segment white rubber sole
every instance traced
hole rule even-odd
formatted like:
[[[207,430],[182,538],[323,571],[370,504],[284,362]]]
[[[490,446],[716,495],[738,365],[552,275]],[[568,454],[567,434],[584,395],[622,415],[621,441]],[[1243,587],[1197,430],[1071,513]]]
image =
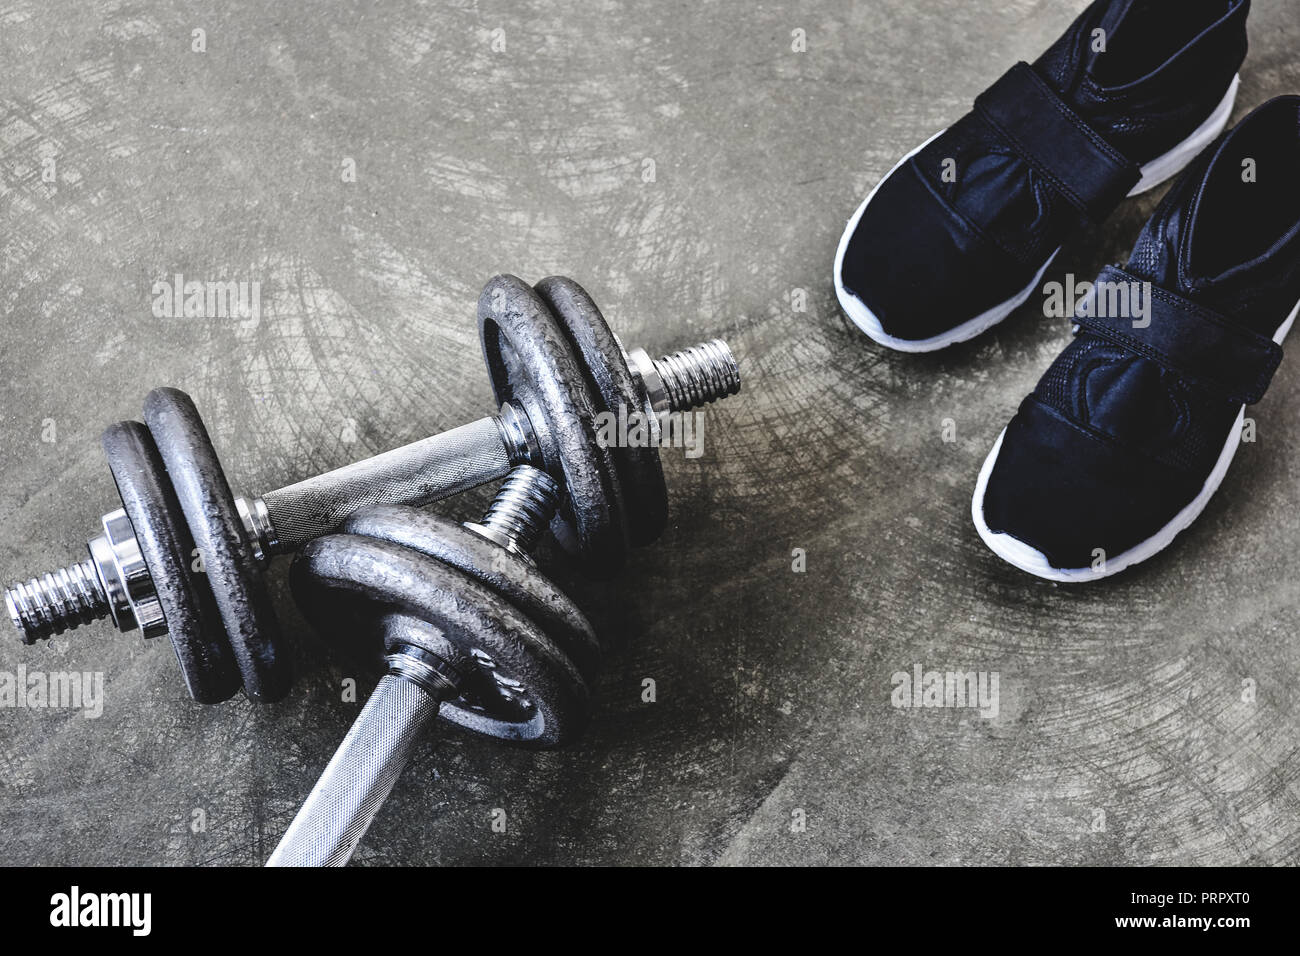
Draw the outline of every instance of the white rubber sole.
[[[984,517],[984,497],[1002,446],[1005,430],[1000,435],[982,467],[972,501],[972,517],[981,539],[999,557],[1023,571],[1047,580],[1070,583],[1084,583],[1109,577],[1150,558],[1170,545],[1176,537],[1200,516],[1222,483],[1241,443],[1241,435],[1246,406],[1243,405],[1214,468],[1197,497],[1156,534],[1118,556],[1106,557],[1098,568],[1061,569],[1053,567],[1043,553],[1009,534],[991,531]],[[1300,315],[1300,302],[1274,336],[1274,340],[1281,346]]]
[[[931,352],[972,339],[1006,319],[1030,298],[1060,250],[1054,251],[1028,286],[1013,297],[937,336],[922,340],[901,339],[886,333],[881,322],[863,302],[845,289],[841,278],[843,261],[850,240],[865,210],[882,186],[907,162],[946,130],[942,130],[903,157],[876,186],[851,217],[838,245],[834,268],[834,280],[837,297],[845,314],[872,340],[893,350],[910,353]],[[1191,136],[1168,152],[1142,167],[1142,179],[1128,195],[1135,196],[1153,189],[1177,175],[1224,130],[1231,116],[1240,83],[1239,76],[1234,78],[1225,96],[1213,113]]]

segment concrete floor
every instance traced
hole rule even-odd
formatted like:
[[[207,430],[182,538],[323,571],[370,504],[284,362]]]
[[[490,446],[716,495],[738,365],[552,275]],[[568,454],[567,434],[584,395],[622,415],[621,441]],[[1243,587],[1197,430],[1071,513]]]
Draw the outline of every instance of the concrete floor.
[[[1075,590],[1024,577],[984,549],[969,520],[970,491],[990,443],[1070,333],[1031,307],[975,342],[929,358],[888,354],[852,329],[837,309],[829,269],[844,219],[901,154],[955,118],[1016,58],[1033,58],[1085,5],[1083,0],[655,3],[506,0],[310,4],[12,0],[0,4],[0,564],[6,582],[79,557],[99,515],[116,501],[97,435],[161,383],[189,390],[205,414],[237,490],[260,491],[484,414],[491,397],[478,357],[473,303],[492,273],[571,274],[590,290],[625,340],[659,348],[724,334],[744,363],[745,393],[710,413],[705,456],[668,458],[673,527],[611,586],[573,585],[611,646],[591,733],[570,751],[533,755],[447,732],[416,759],[356,857],[363,864],[576,863],[1211,864],[1300,862],[1300,547],[1300,367],[1287,362],[1255,415],[1259,428],[1204,518],[1162,556],[1114,580]],[[202,707],[187,700],[169,649],[95,625],[34,648],[0,643],[0,668],[103,671],[106,703],[98,720],[65,710],[0,710],[0,860],[10,864],[257,864],[264,861],[359,708],[339,699],[346,666],[328,654],[292,610],[280,561],[272,585],[299,661],[296,693],[283,705]],[[1270,96],[1300,89],[1300,20],[1292,0],[1257,0],[1237,117]],[[172,274],[262,282],[260,321],[154,318],[151,284]],[[891,675],[917,666],[1000,674],[1000,714],[893,708]],[[1125,253],[1159,195],[1128,203],[1100,232],[1082,237],[1052,269],[1086,278]],[[469,517],[485,499],[482,491],[443,508]],[[642,679],[657,681],[657,703],[642,703]],[[807,52],[791,52],[793,30],[806,30]],[[805,549],[807,572],[792,572],[792,550]],[[507,810],[506,833],[491,828],[495,807]],[[206,30],[206,52],[192,52],[194,28]]]

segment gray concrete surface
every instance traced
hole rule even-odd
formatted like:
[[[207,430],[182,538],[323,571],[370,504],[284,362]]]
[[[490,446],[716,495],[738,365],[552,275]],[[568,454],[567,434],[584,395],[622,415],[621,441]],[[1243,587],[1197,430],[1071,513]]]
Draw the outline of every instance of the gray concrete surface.
[[[477,353],[473,302],[492,273],[570,274],[586,285],[625,338],[666,347],[716,333],[731,338],[747,375],[744,396],[710,413],[705,456],[669,459],[673,528],[612,586],[573,585],[611,646],[592,731],[577,748],[539,756],[447,733],[416,760],[356,859],[365,864],[570,863],[1292,863],[1300,860],[1299,744],[1300,368],[1287,362],[1255,415],[1259,430],[1203,519],[1162,556],[1112,581],[1076,590],[1027,578],[986,552],[969,522],[969,495],[988,446],[1070,332],[1028,309],[976,342],[927,359],[885,353],[855,332],[836,309],[829,268],[844,219],[901,154],[950,121],[1014,60],[1036,55],[1084,5],[1083,0],[655,3],[488,0],[365,3],[12,0],[0,4],[0,565],[6,581],[73,558],[115,494],[97,444],[106,423],[135,415],[149,387],[174,384],[197,398],[239,490],[261,490],[481,415],[491,399]],[[99,625],[32,648],[0,643],[0,669],[103,671],[105,706],[97,720],[63,709],[0,709],[0,862],[260,864],[360,707],[340,699],[347,667],[327,653],[292,610],[280,562],[272,581],[299,662],[296,694],[277,707],[189,703],[168,650]],[[1257,0],[1238,113],[1300,85],[1300,20],[1292,0]],[[262,282],[260,321],[154,318],[151,284],[171,274]],[[914,667],[998,672],[1000,714],[891,707],[891,675]],[[1086,276],[1123,255],[1159,196],[1149,196],[1067,250],[1053,272]],[[443,508],[468,517],[485,499],[479,492]],[[507,833],[492,832],[492,810],[506,809]],[[657,702],[642,702],[642,679],[657,681]],[[807,573],[792,572],[794,548],[806,550]],[[791,311],[796,289],[808,291],[807,313]],[[793,30],[806,30],[807,52],[791,51]]]

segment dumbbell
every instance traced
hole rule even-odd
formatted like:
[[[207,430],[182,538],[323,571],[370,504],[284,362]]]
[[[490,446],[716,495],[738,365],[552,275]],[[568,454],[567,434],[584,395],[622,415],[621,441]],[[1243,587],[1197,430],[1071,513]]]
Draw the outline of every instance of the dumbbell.
[[[173,389],[154,390],[145,401],[145,423],[122,422],[107,429],[102,440],[124,507],[103,516],[101,532],[89,541],[90,558],[8,588],[5,599],[11,616],[27,644],[108,616],[122,632],[138,629],[147,637],[170,634],[188,689],[201,703],[225,700],[242,686],[253,700],[274,701],[287,691],[286,667],[262,579],[262,569],[273,554],[291,552],[338,527],[351,513],[375,503],[421,506],[503,477],[514,467],[529,464],[545,470],[566,488],[563,507],[552,523],[556,536],[595,578],[616,574],[631,547],[650,543],[667,525],[667,501],[658,443],[661,416],[702,406],[740,390],[739,367],[726,344],[716,339],[652,361],[642,349],[625,350],[585,291],[571,279],[553,276],[531,287],[516,277],[501,274],[486,285],[477,304],[480,339],[500,413],[258,497],[235,498],[197,410],[186,394]],[[607,447],[597,425],[601,415],[642,415],[653,434],[643,445]],[[195,552],[202,557],[204,575],[190,570]]]
[[[562,745],[581,733],[590,711],[589,685],[600,656],[593,630],[579,609],[539,571],[528,554],[556,510],[560,491],[548,474],[525,465],[511,473],[480,524],[462,524],[406,507],[379,505],[350,516],[339,533],[313,540],[294,558],[289,580],[296,600],[311,623],[354,658],[388,665],[376,688],[269,860],[268,866],[340,866],[346,864],[408,762],[427,728],[439,717],[472,732],[519,745],[541,748]]]

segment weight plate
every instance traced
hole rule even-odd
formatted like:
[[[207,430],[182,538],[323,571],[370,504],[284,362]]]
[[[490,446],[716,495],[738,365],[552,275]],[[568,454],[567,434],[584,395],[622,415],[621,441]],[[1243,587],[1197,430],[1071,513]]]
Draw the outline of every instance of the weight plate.
[[[629,543],[621,487],[610,450],[601,448],[595,433],[596,401],[562,329],[543,300],[522,279],[502,274],[489,281],[479,298],[478,313],[481,343],[498,403],[517,400],[524,406],[542,449],[543,466],[565,489],[565,500],[554,523],[557,539],[581,556],[590,575],[603,579],[615,575],[625,563]]]
[[[184,514],[168,480],[163,461],[149,432],[140,422],[124,421],[107,428],[100,441],[162,609],[170,638],[189,694],[199,703],[210,704],[227,700],[240,689],[240,676],[222,627],[214,598],[203,575],[192,572],[194,545]]]
[[[579,669],[526,614],[463,572],[428,555],[396,543],[350,534],[335,534],[311,541],[296,555],[290,571],[290,586],[307,620],[344,650],[372,664],[403,642],[449,662],[462,677],[459,698],[443,702],[439,716],[474,733],[530,747],[554,747],[579,736],[590,714],[590,695]]]
[[[532,563],[452,520],[412,508],[377,504],[349,517],[341,531],[399,544],[435,558],[456,568],[511,602],[533,620],[574,663],[585,679],[593,680],[600,663],[600,647],[592,627],[579,608]]]
[[[287,661],[279,649],[279,631],[259,564],[255,558],[231,491],[202,420],[189,395],[172,388],[158,388],[147,395],[144,408],[145,420],[159,451],[198,550],[248,698],[264,704],[282,699],[290,688]]]
[[[611,448],[625,502],[625,518],[631,544],[639,548],[655,541],[663,532],[668,522],[668,498],[658,444],[658,425],[649,420],[643,392],[629,367],[621,344],[586,291],[575,281],[566,277],[547,277],[534,287],[559,323],[583,367],[587,382],[599,402],[598,411],[614,423],[612,430],[607,424],[602,431],[613,431],[615,441]]]

